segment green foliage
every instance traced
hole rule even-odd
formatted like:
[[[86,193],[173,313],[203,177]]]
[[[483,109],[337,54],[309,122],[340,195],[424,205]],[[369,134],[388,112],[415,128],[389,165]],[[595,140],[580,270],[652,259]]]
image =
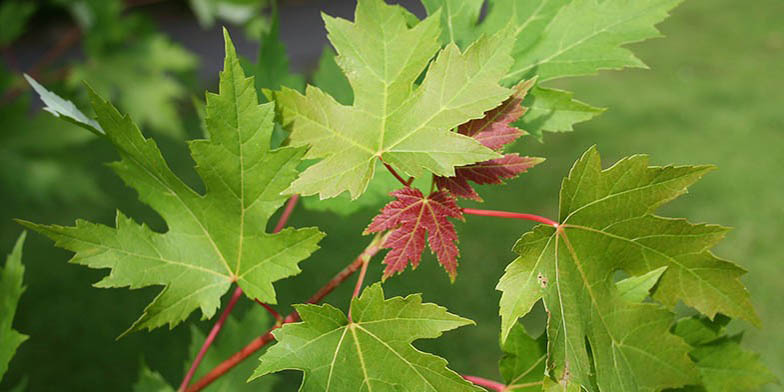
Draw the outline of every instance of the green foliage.
[[[246,345],[248,337],[256,335],[264,328],[270,324],[270,320],[266,312],[260,307],[253,307],[246,314],[241,321],[233,317],[228,318],[217,339],[204,356],[199,369],[195,374],[195,378],[199,378]],[[225,376],[218,379],[204,390],[208,392],[213,391],[263,392],[272,390],[278,379],[274,376],[268,376],[252,382],[247,381],[256,366],[252,361],[244,361]],[[139,378],[134,388],[137,392],[159,391],[175,391],[160,374],[151,370],[143,364]],[[190,325],[191,340],[188,359],[185,363],[184,373],[188,368],[197,356],[206,336],[198,327]]]
[[[27,21],[33,14],[37,8],[37,4],[31,1],[17,0],[8,0],[0,4],[0,25],[2,25],[0,32],[0,48],[7,46],[19,36],[24,33]]]
[[[377,283],[365,289],[361,296],[352,300],[351,309],[352,319],[348,318],[338,309],[329,305],[297,305],[296,309],[304,322],[295,324],[288,324],[273,333],[279,342],[264,354],[253,378],[287,369],[297,369],[305,372],[300,391],[304,392],[377,390],[382,391],[404,390],[417,391],[478,391],[475,387],[447,368],[445,360],[415,349],[411,344],[414,340],[438,338],[443,332],[474,323],[469,320],[448,313],[445,308],[423,302],[420,295],[385,299],[381,285]]]
[[[730,319],[722,315],[718,315],[712,320],[705,317],[697,316],[681,319],[673,328],[673,332],[684,339],[692,348],[689,354],[695,362],[699,370],[702,385],[697,387],[687,387],[683,391],[722,392],[733,392],[754,391],[767,384],[777,382],[777,378],[760,362],[759,355],[742,349],[740,345],[742,334],[732,336],[726,335],[725,326],[729,323]]]
[[[22,233],[18,239],[12,251],[6,259],[4,268],[0,269],[0,381],[8,368],[8,364],[21,344],[28,339],[28,336],[20,333],[12,328],[12,325],[18,303],[21,296],[25,290],[23,283],[24,273],[25,269],[21,261],[22,255],[22,249],[25,238],[25,233]]]
[[[718,312],[758,322],[745,289],[738,279],[745,271],[731,263],[717,258],[708,249],[722,239],[726,229],[719,226],[691,224],[681,219],[669,219],[651,215],[656,208],[685,192],[686,188],[713,168],[709,166],[682,166],[648,167],[646,156],[635,156],[621,160],[609,169],[602,170],[598,152],[592,148],[577,161],[562,186],[560,201],[560,222],[558,227],[540,226],[522,236],[514,248],[520,256],[509,265],[497,288],[503,292],[501,300],[502,335],[505,340],[517,319],[530,311],[535,302],[542,298],[549,313],[548,334],[548,366],[550,378],[563,385],[576,384],[588,389],[617,390],[657,389],[697,383],[697,370],[687,357],[688,347],[668,332],[674,315],[657,304],[631,302],[610,279],[616,269],[623,270],[635,277],[666,267],[652,295],[653,299],[671,309],[680,300],[712,318]],[[657,372],[648,371],[655,363],[668,363]]]
[[[161,35],[155,35],[139,41],[122,51],[96,54],[87,63],[76,65],[69,75],[67,82],[70,87],[74,88],[86,82],[103,94],[116,100],[122,109],[127,111],[143,125],[178,138],[182,137],[182,125],[179,119],[176,102],[187,95],[187,90],[181,81],[171,75],[175,73],[183,73],[195,69],[197,60],[190,52]]]
[[[305,158],[322,160],[306,169],[287,191],[304,195],[319,194],[321,198],[330,198],[348,190],[354,200],[365,191],[374,174],[377,159],[382,159],[408,175],[419,176],[426,170],[438,175],[453,176],[454,167],[498,157],[495,153],[470,138],[451,132],[453,128],[500,104],[511,92],[497,84],[509,65],[509,44],[502,32],[492,37],[480,39],[463,52],[453,45],[444,49],[430,66],[421,84],[414,90],[413,85],[439,47],[437,18],[429,18],[409,29],[404,14],[380,0],[364,0],[359,2],[354,23],[325,16],[325,23],[332,43],[339,53],[337,60],[353,87],[355,100],[352,106],[341,105],[318,88],[308,87],[304,96],[290,89],[271,94],[281,108],[284,125],[294,124],[290,142],[294,146],[311,146]]]
[[[502,377],[510,390],[527,392],[542,391],[542,378],[544,377],[547,351],[545,334],[536,339],[532,338],[520,323],[516,323],[512,328],[506,341],[503,346],[504,355],[500,361],[499,366]]]
[[[619,69],[627,67],[644,67],[643,63],[622,45],[660,36],[654,26],[667,17],[667,12],[683,0],[538,0],[522,2],[515,0],[489,0],[487,16],[479,23],[480,10],[484,2],[480,0],[422,0],[430,15],[440,10],[443,29],[442,39],[444,43],[455,42],[464,46],[481,34],[493,34],[509,25],[513,26],[514,47],[511,52],[514,62],[504,78],[505,85],[512,85],[522,80],[538,76],[540,83],[559,78],[592,74],[603,69]],[[558,132],[572,131],[573,124],[587,120],[601,113],[601,110],[572,99],[569,92],[539,87],[532,90],[530,101],[534,101],[532,115],[524,120],[525,129],[541,140],[541,131]]]
[[[219,305],[219,300],[233,282],[238,283],[248,297],[271,303],[276,301],[272,282],[299,273],[297,263],[317,249],[317,243],[324,236],[316,228],[288,229],[273,235],[265,233],[265,223],[286,199],[279,194],[294,179],[302,150],[291,148],[269,149],[274,110],[272,104],[258,105],[252,79],[244,76],[231,41],[226,34],[226,59],[220,85],[220,93],[207,95],[206,120],[211,139],[190,142],[191,152],[207,190],[206,195],[200,195],[185,184],[170,170],[154,142],[144,138],[132,121],[92,92],[92,105],[108,139],[117,149],[123,159],[111,167],[130,186],[137,190],[141,200],[152,207],[166,220],[169,231],[161,234],[135,222],[118,211],[116,228],[80,221],[73,227],[49,226],[24,222],[29,227],[57,240],[57,245],[75,252],[74,262],[94,268],[111,268],[113,272],[96,285],[100,287],[143,287],[151,285],[166,286],[129,330],[150,329],[166,324],[172,327],[183,320],[196,308],[200,308],[204,317],[211,317]]]

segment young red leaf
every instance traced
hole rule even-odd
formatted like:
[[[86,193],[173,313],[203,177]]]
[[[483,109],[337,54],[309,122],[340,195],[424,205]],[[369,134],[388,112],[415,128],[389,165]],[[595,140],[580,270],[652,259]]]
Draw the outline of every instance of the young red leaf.
[[[481,201],[481,199],[478,194],[468,182],[468,180],[480,185],[489,184],[503,184],[503,180],[513,178],[542,162],[544,158],[526,157],[521,157],[515,153],[504,155],[502,158],[486,161],[471,165],[460,167],[456,169],[456,175],[453,177],[436,177],[435,180],[439,189],[448,189],[454,196]]]
[[[459,126],[458,132],[464,135],[472,137],[488,148],[499,150],[526,133],[511,125],[523,115],[527,109],[521,105],[527,93],[533,85],[534,80],[529,80],[519,84],[512,95],[499,106],[485,113],[483,118],[473,120]],[[469,181],[479,184],[502,184],[504,179],[511,179],[544,160],[539,158],[521,157],[516,154],[507,154],[500,158],[481,162],[456,168],[454,177],[435,177],[436,184],[440,190],[449,190],[454,196],[481,201],[482,199],[469,183]]]
[[[436,255],[439,262],[454,280],[456,273],[458,252],[457,243],[458,239],[453,224],[446,219],[450,217],[462,219],[462,212],[453,196],[446,192],[440,191],[433,193],[426,198],[419,189],[407,187],[390,193],[397,199],[386,205],[365,230],[365,234],[389,230],[394,230],[382,247],[391,249],[383,261],[387,266],[384,273],[384,279],[396,273],[402,272],[410,262],[415,269],[418,265],[424,248],[426,235],[430,248]]]
[[[490,149],[497,150],[526,134],[525,132],[511,125],[511,124],[519,119],[528,109],[520,105],[535,81],[533,79],[519,83],[511,96],[499,106],[485,113],[484,117],[470,121],[459,126],[457,131],[461,134],[472,137]]]

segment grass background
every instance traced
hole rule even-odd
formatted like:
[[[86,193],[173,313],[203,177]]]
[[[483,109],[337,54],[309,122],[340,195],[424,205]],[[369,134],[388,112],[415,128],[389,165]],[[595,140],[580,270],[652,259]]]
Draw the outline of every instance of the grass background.
[[[577,127],[577,132],[546,136],[544,145],[529,139],[518,145],[518,151],[548,158],[545,163],[506,186],[482,189],[484,207],[556,216],[559,183],[575,159],[590,146],[597,143],[606,164],[633,153],[649,153],[654,164],[712,163],[719,167],[678,200],[663,208],[663,214],[736,227],[715,252],[751,271],[744,279],[763,322],[762,330],[738,322],[737,328],[748,328],[745,346],[760,352],[768,366],[784,380],[784,305],[784,261],[781,238],[784,233],[784,82],[784,1],[756,0],[752,3],[733,0],[690,0],[676,10],[671,18],[659,26],[667,38],[634,45],[633,49],[652,69],[602,73],[598,76],[564,81],[557,86],[575,91],[579,99],[610,109],[597,119]],[[181,376],[189,338],[188,327],[140,333],[115,341],[159,289],[103,290],[89,287],[105,273],[66,264],[69,255],[38,235],[30,235],[25,250],[26,290],[14,326],[32,337],[20,349],[0,390],[27,376],[30,391],[130,390],[142,358],[175,385]],[[451,311],[477,321],[477,326],[464,328],[418,346],[444,355],[455,370],[497,379],[498,292],[493,289],[506,264],[514,257],[510,249],[515,240],[533,225],[523,222],[472,216],[459,226],[462,256],[458,279],[453,285],[429,254],[424,258],[420,268],[388,281],[385,288],[389,295],[422,292],[426,300],[447,306]],[[328,233],[321,250],[303,265],[304,274],[277,284],[281,300],[299,301],[350,261],[370,239],[358,235],[375,211],[363,211],[346,220],[298,207],[291,223],[297,226],[317,225]],[[0,235],[0,249],[9,249],[21,229],[9,220],[15,216],[40,222],[71,224],[76,217],[112,223],[115,207],[160,229],[164,224],[145,207],[131,199],[135,196],[105,169],[99,169],[99,180],[107,194],[106,201],[87,205],[38,205],[15,199],[12,191],[3,190]],[[114,158],[112,151],[96,142],[72,151],[97,166]],[[329,303],[346,308],[351,288],[346,285],[327,298]],[[167,152],[183,157],[186,151],[177,144],[163,142]],[[381,268],[378,257],[368,273],[370,281],[380,278]],[[186,158],[173,163],[179,171],[191,175]],[[295,390],[292,382],[278,390]],[[296,381],[297,373],[286,377]],[[766,390],[782,390],[774,385]]]

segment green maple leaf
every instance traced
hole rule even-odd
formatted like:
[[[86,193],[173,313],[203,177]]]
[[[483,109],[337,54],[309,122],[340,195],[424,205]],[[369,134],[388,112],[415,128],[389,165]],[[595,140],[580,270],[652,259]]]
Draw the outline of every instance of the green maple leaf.
[[[686,355],[688,348],[680,339],[668,333],[674,317],[659,304],[672,308],[680,301],[713,318],[718,312],[756,322],[758,318],[749,301],[748,293],[738,279],[746,271],[715,256],[708,250],[723,237],[728,229],[713,225],[695,225],[681,219],[669,219],[651,215],[656,208],[685,192],[687,187],[713,168],[709,166],[648,167],[646,156],[635,156],[621,160],[609,169],[602,170],[599,154],[593,147],[577,161],[562,185],[560,200],[560,223],[558,227],[540,226],[522,236],[514,248],[520,256],[509,265],[497,288],[503,292],[501,300],[502,334],[504,340],[517,319],[528,312],[537,300],[543,299],[550,316],[548,325],[549,355],[548,367],[551,377],[561,385],[580,385],[589,390],[652,390],[689,384],[696,380],[697,371]],[[644,275],[666,266],[651,296],[658,303],[635,303],[626,298],[611,279],[615,271],[622,270],[633,276]],[[649,282],[642,287],[649,287],[655,279],[640,279]],[[661,371],[649,372],[650,366],[655,366]]]
[[[304,96],[288,88],[273,94],[281,109],[284,125],[293,124],[291,146],[311,146],[305,158],[321,160],[306,169],[287,191],[304,195],[319,194],[323,200],[348,190],[353,200],[361,195],[374,175],[376,162],[379,158],[408,175],[417,177],[427,170],[437,175],[453,176],[454,167],[500,157],[471,138],[452,132],[453,128],[469,120],[480,117],[508,97],[511,91],[497,84],[506,72],[511,59],[508,55],[511,43],[502,32],[479,40],[462,52],[453,44],[439,52],[439,17],[429,17],[409,29],[407,15],[400,7],[387,5],[381,0],[361,0],[357,6],[355,22],[324,16],[330,40],[339,54],[337,60],[350,82],[355,96],[352,106],[344,106],[318,88],[309,86]],[[418,88],[413,86],[427,66],[427,72]],[[437,58],[431,63],[431,58],[438,52]]]
[[[482,34],[492,34],[511,23],[515,28],[512,35],[515,42],[511,53],[515,61],[504,78],[504,85],[511,85],[538,75],[540,83],[564,77],[594,74],[599,70],[646,66],[623,45],[661,36],[654,26],[667,17],[670,10],[683,0],[534,0],[530,1],[508,0],[487,0],[487,16],[479,23],[480,10],[484,2],[480,0],[422,0],[429,14],[441,10],[442,28],[450,34],[442,34],[443,43],[456,42],[463,47]],[[541,131],[558,132],[571,131],[574,124],[593,118],[604,111],[572,99],[572,94],[565,91],[538,87],[531,91],[529,101],[537,101],[536,107],[523,119],[524,129],[541,140]]]
[[[226,32],[226,60],[220,80],[220,93],[207,95],[206,120],[211,139],[190,142],[191,152],[207,191],[203,196],[190,188],[169,169],[154,141],[145,138],[131,120],[92,92],[92,104],[108,140],[115,145],[123,160],[111,165],[117,174],[130,186],[138,191],[140,199],[158,212],[168,224],[167,233],[155,233],[145,225],[139,225],[118,211],[116,228],[78,220],[75,227],[51,226],[22,222],[27,226],[56,240],[57,245],[77,253],[71,261],[94,268],[112,268],[111,274],[95,285],[99,287],[141,287],[160,285],[166,286],[129,330],[151,329],[168,323],[171,328],[199,307],[205,317],[212,317],[220,304],[220,298],[235,281],[248,297],[269,303],[276,301],[272,282],[300,273],[297,263],[311,255],[324,235],[315,228],[286,229],[276,234],[265,233],[267,221],[286,199],[280,194],[296,176],[303,149],[283,148],[269,150],[274,113],[273,104],[259,105],[252,78],[245,78],[232,44]]]
[[[19,346],[28,339],[28,336],[20,333],[12,328],[12,325],[19,299],[25,290],[23,285],[24,267],[21,261],[22,255],[22,249],[25,238],[25,233],[22,233],[18,239],[12,251],[8,256],[4,268],[0,269],[0,381],[7,370],[9,363]]]
[[[758,354],[744,350],[740,345],[742,334],[731,336],[725,335],[725,327],[731,319],[719,314],[713,321],[705,317],[697,316],[682,319],[674,326],[673,331],[676,335],[681,336],[692,348],[690,354],[699,369],[701,380],[701,386],[688,386],[680,391],[707,392],[742,392],[755,391],[769,383],[778,382],[776,377],[761,362]]]
[[[361,296],[352,300],[351,306],[352,322],[340,310],[328,305],[297,305],[296,309],[304,322],[286,325],[274,332],[277,343],[264,354],[253,378],[288,369],[302,370],[305,374],[299,390],[303,392],[354,391],[480,391],[448,368],[444,359],[415,349],[411,344],[414,340],[438,338],[443,332],[474,323],[450,313],[435,304],[422,303],[421,295],[385,299],[381,285],[377,283],[365,289]]]
[[[571,132],[575,124],[587,121],[606,111],[602,108],[598,108],[572,98],[573,94],[567,91],[534,86],[521,104],[529,110],[515,125],[527,131],[539,141],[543,141],[543,132]]]
[[[522,324],[515,323],[502,347],[504,354],[499,363],[499,369],[509,391],[523,391],[528,392],[541,391],[545,369],[547,351],[545,334],[535,339],[528,334]]]

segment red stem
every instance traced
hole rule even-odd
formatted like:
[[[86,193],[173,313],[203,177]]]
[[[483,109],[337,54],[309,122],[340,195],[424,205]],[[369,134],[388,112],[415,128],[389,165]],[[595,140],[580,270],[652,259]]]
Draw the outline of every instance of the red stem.
[[[360,271],[352,296],[352,300],[358,296],[360,292],[367,270],[369,263],[369,259],[364,259]],[[349,322],[353,322],[351,315],[351,307],[349,306],[348,316]]]
[[[413,178],[409,181],[404,180],[390,165],[382,161],[383,164],[390,173],[402,184],[407,187],[410,187],[410,183],[413,182]]]
[[[283,229],[286,224],[296,205],[299,199],[299,195],[297,194],[291,196],[287,203],[283,212],[279,219],[279,220],[272,233],[277,233]]]
[[[271,332],[281,326],[276,325],[263,334],[252,341],[242,349],[224,361],[213,369],[206,375],[187,388],[186,392],[195,392],[200,391],[229,371],[248,357],[275,339]],[[337,274],[311,297],[307,302],[312,304],[319,302],[355,272],[372,257],[380,251],[383,243],[387,236],[380,237],[376,237],[371,243],[356,259]],[[296,312],[292,312],[283,320],[282,324],[285,324],[298,321],[299,317]]]
[[[260,305],[269,313],[275,318],[277,326],[283,323],[283,319],[281,315],[273,308],[271,306],[256,299],[255,301]]]
[[[507,386],[501,383],[494,381],[475,376],[463,375],[462,377],[476,385],[481,386],[493,391],[503,392],[507,390]]]
[[[526,220],[533,221],[549,225],[558,228],[559,223],[550,219],[540,216],[532,214],[517,213],[502,211],[488,210],[464,208],[461,210],[466,214],[484,216]]]
[[[243,293],[241,288],[237,286],[227,306],[205,340],[196,358],[182,381],[178,391],[185,391],[207,351],[217,336],[236,303]],[[285,208],[272,233],[278,233],[286,224],[300,196],[295,193],[288,201]],[[276,325],[281,325],[280,319],[280,315],[275,311],[264,304],[257,300],[263,306],[275,316],[277,321]]]
[[[190,382],[207,351],[217,336],[231,312],[243,293],[241,288],[237,287],[234,292],[226,307],[217,321],[212,328],[209,334],[205,340],[192,365],[182,381],[178,391],[184,391]]]

